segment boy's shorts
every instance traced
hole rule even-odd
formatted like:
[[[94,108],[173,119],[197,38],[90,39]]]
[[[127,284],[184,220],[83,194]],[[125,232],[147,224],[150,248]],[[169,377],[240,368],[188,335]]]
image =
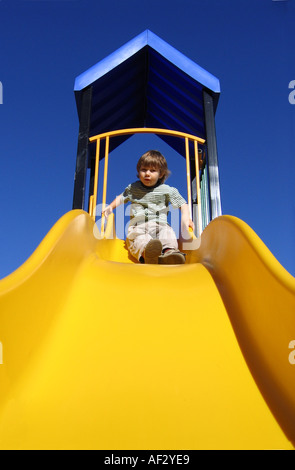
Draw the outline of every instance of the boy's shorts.
[[[169,248],[178,249],[178,242],[174,230],[167,224],[162,224],[156,221],[152,220],[152,221],[145,222],[133,225],[129,225],[126,241],[127,247],[132,256],[139,260],[141,257],[147,243],[152,239],[159,239],[162,243],[163,249]]]

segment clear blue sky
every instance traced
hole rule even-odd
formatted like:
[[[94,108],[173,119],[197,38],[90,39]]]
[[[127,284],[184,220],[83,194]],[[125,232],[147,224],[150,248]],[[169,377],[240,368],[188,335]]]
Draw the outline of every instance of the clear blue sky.
[[[237,216],[251,226],[279,261],[291,274],[295,275],[295,212],[294,191],[295,169],[295,105],[289,102],[289,83],[295,79],[294,45],[295,41],[295,0],[281,1],[261,0],[12,0],[0,0],[0,78],[3,88],[3,102],[0,106],[0,194],[1,214],[0,237],[0,279],[17,268],[28,258],[58,219],[72,207],[72,203],[78,131],[78,120],[73,90],[75,77],[145,30],[149,29],[218,78],[221,83],[221,95],[216,116],[217,138],[223,213]],[[130,182],[127,173],[109,182],[109,200]],[[120,147],[121,157],[126,153],[134,155],[135,161],[145,149],[136,139]],[[174,172],[169,183],[182,187],[182,183]],[[165,154],[167,148],[160,142],[157,146]]]

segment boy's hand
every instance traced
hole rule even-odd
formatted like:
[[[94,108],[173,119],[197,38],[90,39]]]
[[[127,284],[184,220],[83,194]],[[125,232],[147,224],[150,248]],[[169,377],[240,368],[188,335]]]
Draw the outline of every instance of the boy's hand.
[[[107,218],[110,216],[113,211],[112,207],[110,205],[108,206],[102,211],[102,215],[103,215]]]
[[[182,220],[183,226],[184,226],[186,230],[188,230],[189,233],[194,232],[195,227],[193,222],[190,218],[188,219],[184,219]]]
[[[193,230],[194,232],[194,224],[190,216],[189,208],[188,204],[183,204],[181,207],[181,223],[183,228],[185,228],[190,234]]]
[[[192,231],[196,230],[195,229],[194,222],[190,219],[189,218],[188,224],[188,228],[189,232]]]
[[[182,231],[182,235],[184,238],[185,239],[190,239],[193,235],[195,227],[193,221],[192,221],[189,216],[188,218],[184,217],[181,222]]]

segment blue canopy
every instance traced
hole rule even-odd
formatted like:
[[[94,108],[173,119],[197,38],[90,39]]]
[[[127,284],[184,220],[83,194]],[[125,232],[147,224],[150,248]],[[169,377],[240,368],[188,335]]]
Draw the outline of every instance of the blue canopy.
[[[220,90],[220,84],[218,79],[150,31],[146,30],[80,75],[76,79],[74,88],[79,118],[81,110],[81,94],[85,88],[92,86],[92,98],[89,137],[94,135],[113,130],[137,127],[155,127],[180,131],[206,138],[203,96],[203,90],[208,91],[213,98],[214,107],[216,111]],[[167,143],[184,156],[184,148],[180,147],[177,139],[161,136]],[[112,139],[110,151],[119,145],[129,137],[125,136],[120,138]]]

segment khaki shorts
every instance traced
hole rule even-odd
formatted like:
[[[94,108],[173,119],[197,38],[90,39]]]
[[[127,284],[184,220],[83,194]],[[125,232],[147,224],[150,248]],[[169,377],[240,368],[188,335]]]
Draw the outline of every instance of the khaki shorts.
[[[132,256],[139,260],[141,257],[147,243],[152,239],[159,239],[162,243],[163,249],[167,248],[171,248],[178,249],[178,242],[174,230],[167,224],[161,224],[156,221],[149,221],[147,222],[129,226],[126,241],[127,247]]]

